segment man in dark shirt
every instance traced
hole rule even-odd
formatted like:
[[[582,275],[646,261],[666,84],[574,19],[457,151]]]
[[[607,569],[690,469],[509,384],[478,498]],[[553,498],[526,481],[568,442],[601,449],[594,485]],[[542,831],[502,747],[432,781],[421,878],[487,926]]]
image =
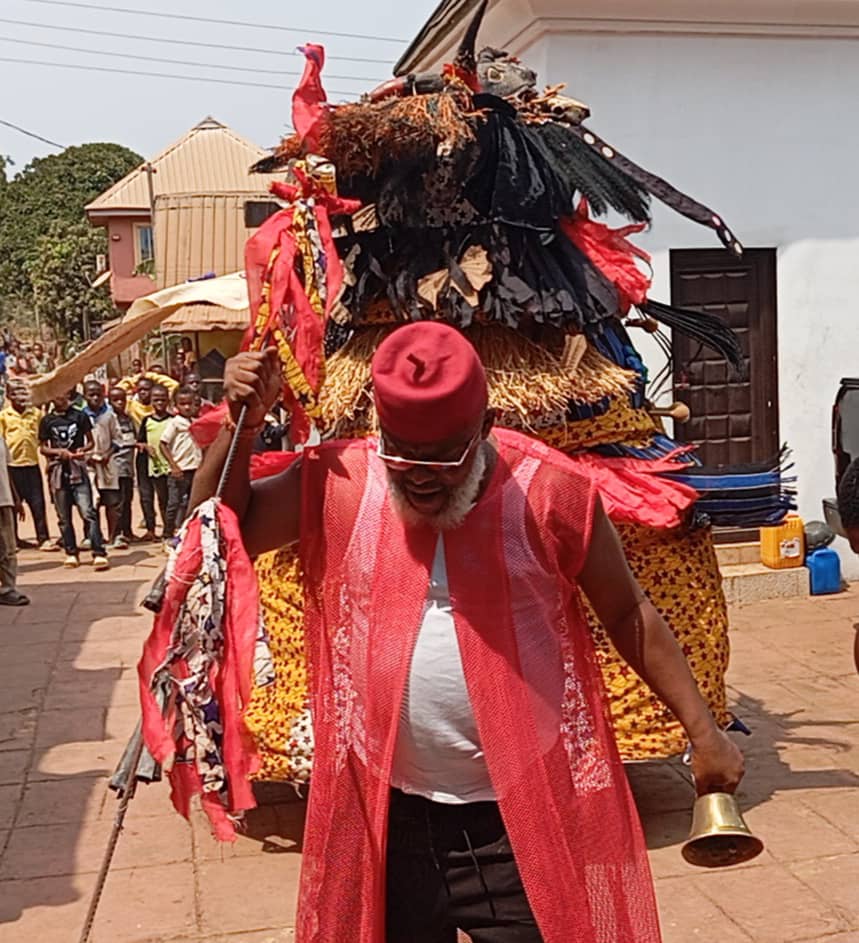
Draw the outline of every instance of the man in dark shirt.
[[[71,406],[70,394],[61,394],[53,399],[54,411],[45,416],[40,425],[39,432],[40,450],[48,461],[48,477],[61,528],[63,545],[66,555],[64,566],[76,568],[79,564],[78,549],[72,518],[72,506],[76,505],[85,522],[93,556],[95,570],[104,570],[109,568],[105,547],[86,466],[86,455],[93,450],[92,425],[86,414]]]

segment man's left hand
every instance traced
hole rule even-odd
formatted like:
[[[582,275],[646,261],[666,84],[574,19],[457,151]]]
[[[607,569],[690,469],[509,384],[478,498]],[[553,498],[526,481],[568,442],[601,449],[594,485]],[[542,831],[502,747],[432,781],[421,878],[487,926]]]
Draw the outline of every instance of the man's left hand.
[[[23,502],[18,499],[15,504],[15,509],[19,522],[24,522],[26,517]]]
[[[727,735],[714,726],[712,732],[693,742],[691,767],[698,795],[716,792],[734,793],[744,774],[744,761],[743,754]]]

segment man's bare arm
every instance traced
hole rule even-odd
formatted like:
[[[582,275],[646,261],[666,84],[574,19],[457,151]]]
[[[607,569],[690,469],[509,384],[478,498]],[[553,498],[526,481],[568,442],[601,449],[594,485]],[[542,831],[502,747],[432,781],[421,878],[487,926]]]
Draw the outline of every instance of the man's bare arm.
[[[231,414],[236,421],[243,404],[247,403],[248,410],[222,498],[238,515],[247,552],[253,556],[297,541],[299,534],[300,504],[300,463],[296,463],[284,472],[252,483],[249,470],[253,441],[266,414],[280,395],[280,366],[274,349],[261,353],[245,352],[228,361],[225,371],[224,387]],[[190,501],[192,508],[215,494],[232,438],[232,432],[223,428],[206,452],[203,461],[194,478]]]
[[[599,502],[595,512],[591,543],[585,564],[578,581],[615,646],[624,659],[671,710],[686,730],[693,748],[693,771],[699,793],[735,789],[743,775],[743,761],[741,752],[718,728],[699,690],[683,653],[673,633],[639,586],[628,566],[618,535]]]

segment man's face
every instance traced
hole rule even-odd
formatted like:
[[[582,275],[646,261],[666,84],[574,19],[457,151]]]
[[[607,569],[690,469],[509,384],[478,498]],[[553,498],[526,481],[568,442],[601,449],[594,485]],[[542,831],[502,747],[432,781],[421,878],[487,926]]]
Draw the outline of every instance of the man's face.
[[[122,388],[116,387],[110,391],[109,400],[111,406],[116,414],[120,416],[124,415],[126,411],[127,399],[126,393]]]
[[[143,368],[142,361],[138,359],[134,359],[132,362],[132,372],[136,374],[142,372]]]
[[[63,393],[54,397],[53,402],[54,409],[58,413],[64,413],[68,411],[70,404],[70,399],[68,393]]]
[[[33,346],[33,353],[36,357],[40,358],[43,356],[44,350],[40,343],[35,343]]]
[[[94,411],[100,409],[104,403],[104,392],[100,383],[94,382],[89,382],[85,385],[84,392],[84,396],[88,406]]]
[[[19,411],[23,411],[26,407],[28,398],[27,391],[22,385],[17,384],[9,388],[9,398],[13,407]]]
[[[151,402],[153,384],[150,380],[142,379],[137,384],[136,392],[138,401],[144,405],[149,405]]]
[[[449,511],[467,489],[470,493],[476,490],[474,486],[475,462],[483,442],[491,429],[492,417],[489,413],[481,425],[472,424],[451,439],[428,445],[418,445],[399,440],[382,431],[381,443],[386,454],[426,462],[457,462],[464,456],[462,463],[456,467],[440,468],[424,465],[386,466],[391,487],[409,509],[421,518],[430,520],[439,518]]]
[[[191,388],[196,392],[200,391],[201,381],[199,375],[195,373],[189,373],[186,377],[185,384]]]
[[[195,418],[196,412],[196,397],[192,394],[182,394],[177,396],[176,401],[176,409],[179,415],[187,419]]]
[[[164,414],[167,410],[169,399],[167,391],[163,388],[157,387],[151,390],[151,404],[156,414],[160,415]]]

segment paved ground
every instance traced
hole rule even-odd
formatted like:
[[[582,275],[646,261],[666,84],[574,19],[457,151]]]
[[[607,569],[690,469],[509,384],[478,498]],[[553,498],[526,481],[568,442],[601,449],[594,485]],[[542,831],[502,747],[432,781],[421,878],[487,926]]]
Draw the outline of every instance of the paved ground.
[[[741,797],[748,823],[767,842],[766,854],[747,866],[720,872],[697,871],[684,863],[678,849],[688,830],[691,790],[677,765],[655,763],[630,770],[648,836],[667,943],[788,943],[792,941],[859,943],[859,685],[850,660],[853,621],[859,614],[859,591],[836,597],[758,604],[736,612],[730,692],[736,710],[755,731],[744,743],[749,771]],[[22,587],[34,597],[29,609],[0,610],[0,942],[76,942],[116,806],[105,784],[137,717],[134,667],[149,620],[137,604],[164,559],[152,552],[134,549],[114,556],[115,567],[107,574],[61,570],[58,556],[26,552],[21,557]],[[142,789],[131,808],[93,936],[96,943],[229,943],[285,943],[291,938],[296,880],[300,862],[302,805],[287,788],[260,789],[261,807],[250,817],[248,833],[232,847],[217,847],[199,818],[190,827],[172,811],[164,784]]]

